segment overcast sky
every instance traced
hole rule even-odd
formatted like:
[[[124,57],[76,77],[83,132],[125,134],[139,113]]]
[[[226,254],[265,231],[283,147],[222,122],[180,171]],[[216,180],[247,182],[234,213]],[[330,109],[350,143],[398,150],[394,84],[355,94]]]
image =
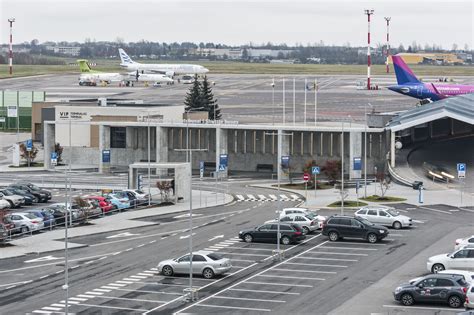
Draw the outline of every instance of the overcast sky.
[[[392,47],[402,43],[407,46],[415,40],[418,44],[433,43],[450,49],[455,42],[462,49],[466,43],[472,48],[474,39],[473,20],[473,0],[370,0],[366,1],[350,0],[214,0],[203,1],[153,0],[0,0],[0,43],[8,43],[8,17],[15,17],[14,32],[14,43],[29,41],[35,38],[41,41],[76,41],[83,42],[86,38],[112,41],[119,37],[127,42],[142,40],[165,42],[209,42],[230,44],[234,45],[265,42],[294,44],[299,43],[306,44],[322,41],[326,44],[344,44],[348,42],[353,46],[366,46],[367,18],[363,13],[365,8],[372,8],[376,11],[372,18],[372,41],[374,45],[385,41],[385,16],[391,16],[391,35]]]

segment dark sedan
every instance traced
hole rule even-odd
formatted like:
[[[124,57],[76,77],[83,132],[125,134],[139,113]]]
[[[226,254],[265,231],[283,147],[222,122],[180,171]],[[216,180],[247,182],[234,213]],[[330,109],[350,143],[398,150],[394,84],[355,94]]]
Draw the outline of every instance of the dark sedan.
[[[447,274],[432,274],[419,279],[412,283],[403,284],[396,288],[393,293],[395,300],[399,301],[406,306],[410,306],[418,302],[430,303],[445,303],[454,308],[458,308],[462,306],[466,296],[468,284],[464,279],[463,276]]]
[[[11,184],[7,189],[13,188],[16,189],[24,190],[30,193],[35,196],[35,202],[46,202],[52,198],[51,192],[44,190],[33,184],[29,183],[14,183],[16,184]]]
[[[265,224],[252,229],[244,230],[239,232],[239,237],[246,242],[250,243],[255,241],[262,242],[276,242],[277,236],[278,224]],[[304,235],[302,227],[296,224],[280,223],[280,235],[281,233],[280,241],[282,244],[287,245],[291,243],[296,243],[306,238],[306,236]]]
[[[8,188],[4,190],[7,190],[13,194],[21,196],[25,199],[25,205],[32,205],[34,201],[35,203],[36,201],[36,197],[32,194],[26,191],[21,189],[17,189],[12,187],[8,187]]]

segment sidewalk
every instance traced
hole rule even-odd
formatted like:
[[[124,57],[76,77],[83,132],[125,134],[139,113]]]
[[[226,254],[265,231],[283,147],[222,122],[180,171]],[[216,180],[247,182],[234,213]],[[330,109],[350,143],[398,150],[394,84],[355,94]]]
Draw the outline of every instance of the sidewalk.
[[[419,192],[408,187],[392,183],[386,194],[388,196],[399,197],[408,199],[404,203],[427,206],[437,204],[441,204],[450,205],[456,207],[470,207],[474,206],[474,195],[471,193],[463,193],[463,201],[461,204],[461,194],[459,190],[452,189],[426,190],[423,191],[423,204],[418,203]],[[306,195],[305,190],[297,190],[285,188],[281,191],[288,191],[292,193],[298,194],[304,197],[307,195],[307,200],[300,206],[315,209],[327,208],[328,205],[334,202],[340,201],[340,197],[339,190],[334,189],[314,190],[315,189],[308,190]],[[367,195],[380,194],[380,186],[373,184],[367,185]],[[357,201],[357,196],[355,188],[347,188],[348,196],[345,200]],[[272,185],[276,183],[253,185],[250,186],[263,188],[278,189]],[[359,198],[364,197],[364,187],[359,189]],[[363,201],[371,205],[384,204],[389,202],[376,203]],[[340,209],[338,208],[328,208],[331,209]]]
[[[189,210],[189,203],[179,203],[169,206],[151,208],[147,209],[123,212],[119,214],[97,219],[92,221],[93,225],[72,228],[68,230],[69,237],[75,237],[117,231],[151,225],[155,225],[158,223],[135,220],[150,216],[161,215]],[[63,240],[65,231],[64,229],[59,229],[15,240],[10,243],[15,246],[5,247],[0,249],[0,259],[22,256],[28,253],[41,253],[64,249],[64,242],[59,240]],[[218,199],[216,204],[215,193],[206,191],[193,190],[193,209],[205,208],[207,202],[207,207],[211,207],[225,204],[231,202],[234,198],[230,195],[226,195],[218,194]],[[84,244],[68,242],[69,248],[76,248],[89,246]],[[202,198],[202,207],[199,206],[200,202],[200,193]]]

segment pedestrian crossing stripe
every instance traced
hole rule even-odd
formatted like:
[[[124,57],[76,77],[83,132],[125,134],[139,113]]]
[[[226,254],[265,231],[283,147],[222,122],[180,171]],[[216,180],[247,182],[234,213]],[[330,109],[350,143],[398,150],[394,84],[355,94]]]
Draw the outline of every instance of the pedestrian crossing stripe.
[[[274,202],[278,201],[279,198],[275,194],[271,194],[267,195],[259,194],[256,196],[252,194],[247,194],[245,195],[241,194],[237,194],[236,193],[235,198],[237,202]],[[302,197],[299,196],[295,194],[288,195],[282,194],[278,195],[280,196],[281,201],[302,201]]]

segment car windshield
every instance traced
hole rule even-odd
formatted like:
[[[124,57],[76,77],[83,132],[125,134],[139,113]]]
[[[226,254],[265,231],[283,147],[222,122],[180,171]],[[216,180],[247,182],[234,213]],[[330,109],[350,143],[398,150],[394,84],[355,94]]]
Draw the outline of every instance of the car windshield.
[[[209,257],[211,259],[215,261],[223,259],[223,257],[218,254],[214,253],[211,253],[206,256]]]
[[[358,217],[357,219],[361,222],[367,225],[371,225],[370,226],[374,225],[374,224],[363,218]]]
[[[135,190],[136,193],[141,194],[146,194],[141,190]]]
[[[37,219],[37,215],[36,217],[33,213],[27,213],[29,214],[25,214],[24,216],[30,219]]]
[[[14,194],[8,190],[4,189],[6,190],[2,190],[1,193],[2,193],[6,196],[11,196]]]
[[[31,184],[26,186],[30,187],[29,188],[35,191],[39,191],[41,189],[35,185]]]
[[[317,216],[312,213],[308,213],[304,215],[306,216],[305,217],[309,218],[310,220],[314,220],[316,217]]]
[[[399,212],[394,209],[388,209],[387,211],[390,215],[394,216],[398,216],[399,214]]]

